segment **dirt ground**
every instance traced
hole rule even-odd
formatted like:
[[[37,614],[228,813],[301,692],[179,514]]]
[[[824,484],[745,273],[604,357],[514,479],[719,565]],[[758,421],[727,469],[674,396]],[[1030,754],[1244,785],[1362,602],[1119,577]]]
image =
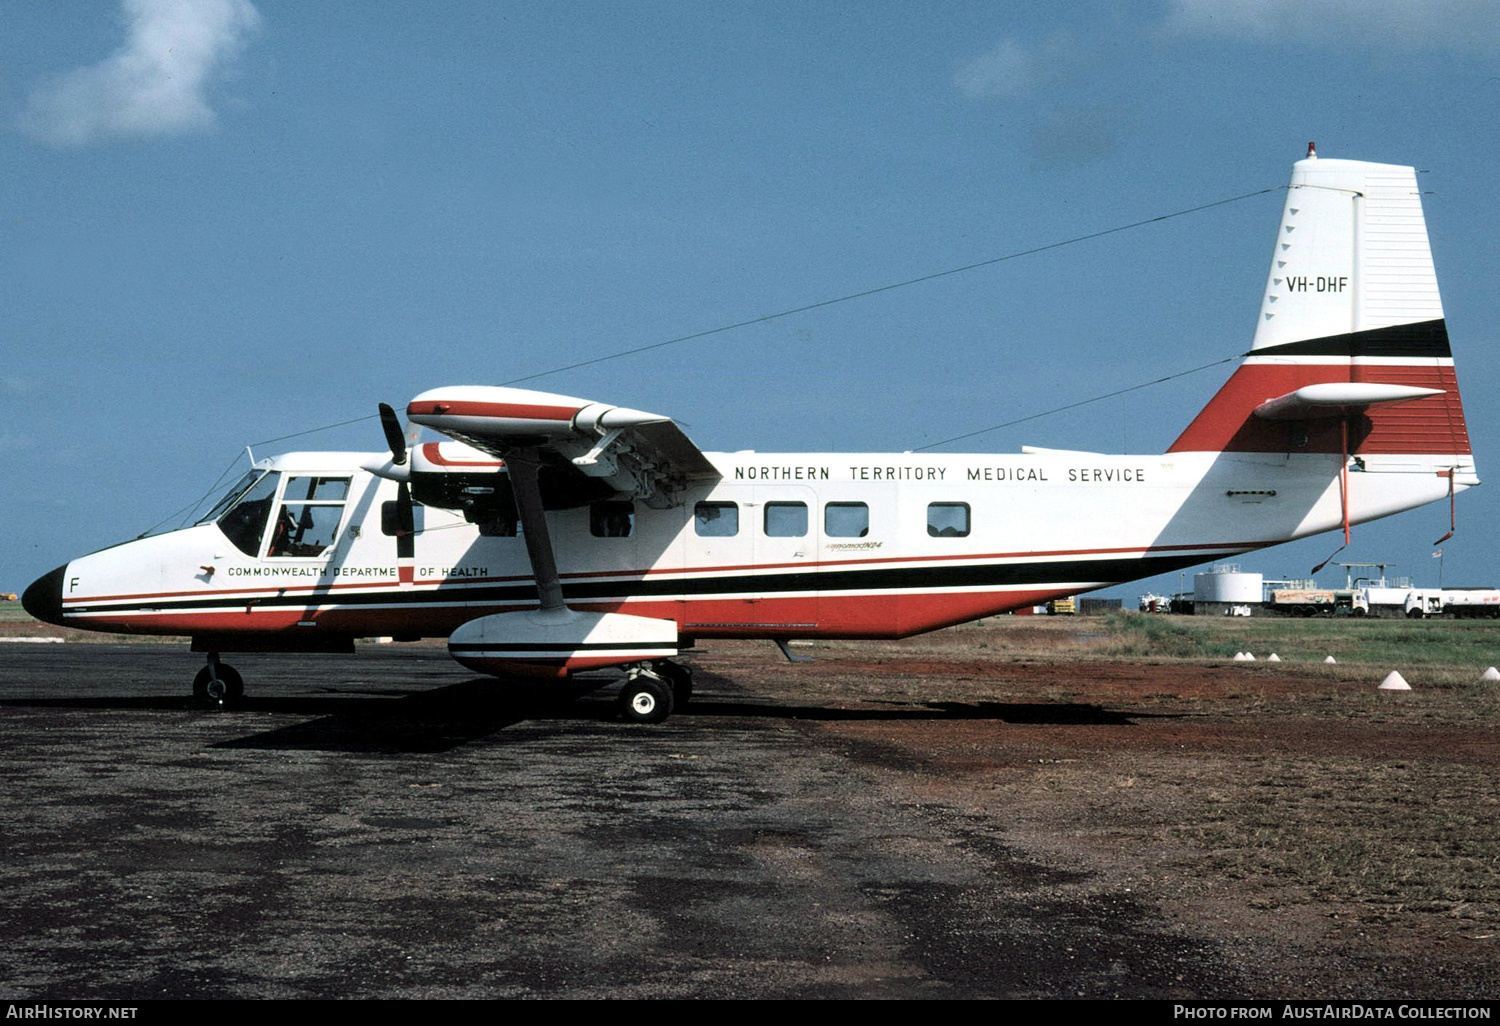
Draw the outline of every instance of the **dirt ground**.
[[[822,644],[801,648],[816,660],[771,674],[753,647],[711,646],[698,665],[717,674],[748,681],[769,700],[811,707],[802,728],[846,746],[849,757],[887,769],[884,779],[917,802],[941,803],[1004,829],[1005,840],[1044,866],[1069,867],[1080,874],[1060,890],[1140,894],[1187,931],[1219,941],[1259,993],[1281,997],[1372,996],[1480,997],[1500,994],[1500,748],[1496,735],[1496,695],[1487,685],[1426,687],[1415,673],[1411,693],[1377,692],[1385,671],[1370,666],[1113,660],[1088,657],[1106,644],[1089,621],[1004,619],[900,643]]]

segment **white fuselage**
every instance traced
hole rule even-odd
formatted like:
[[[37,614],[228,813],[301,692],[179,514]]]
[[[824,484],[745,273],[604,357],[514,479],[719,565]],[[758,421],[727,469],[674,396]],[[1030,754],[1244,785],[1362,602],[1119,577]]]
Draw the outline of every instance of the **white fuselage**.
[[[1141,457],[1031,449],[1011,455],[709,453],[721,479],[692,486],[677,505],[563,509],[546,514],[569,607],[674,620],[682,637],[900,637],[1337,528],[1343,522],[1339,455],[1181,452]],[[292,453],[267,462],[281,477],[266,525],[253,543],[235,545],[215,521],[103,550],[60,567],[61,621],[75,626],[116,631],[224,636],[265,631],[291,640],[304,636],[444,636],[478,616],[536,607],[537,594],[522,537],[484,533],[454,510],[418,505],[413,555],[400,560],[395,539],[382,531],[381,506],[395,499],[397,485],[358,468],[371,453]],[[1367,457],[1363,471],[1349,474],[1349,520],[1365,521],[1446,497],[1453,457]],[[315,511],[329,544],[318,554],[277,541],[276,524],[309,517],[301,482],[349,480]],[[1454,488],[1474,483],[1468,460]]]

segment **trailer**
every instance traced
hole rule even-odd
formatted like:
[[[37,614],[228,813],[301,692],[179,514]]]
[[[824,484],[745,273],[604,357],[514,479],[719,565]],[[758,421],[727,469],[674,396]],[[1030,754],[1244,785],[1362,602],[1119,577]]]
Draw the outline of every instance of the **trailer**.
[[[1460,588],[1445,590],[1443,608],[1446,615],[1461,618],[1500,618],[1500,589],[1492,588]]]
[[[1396,617],[1403,616],[1413,619],[1442,617],[1455,618],[1500,618],[1500,589],[1482,588],[1435,589],[1431,588],[1400,588],[1369,586],[1361,589],[1370,614],[1374,616]]]
[[[1269,607],[1272,611],[1288,615],[1307,617],[1342,614],[1365,616],[1369,610],[1369,603],[1360,589],[1293,588],[1272,590]]]
[[[1406,615],[1411,618],[1423,618],[1441,616],[1453,618],[1500,617],[1500,590],[1492,588],[1461,588],[1457,589],[1414,589],[1405,601]]]

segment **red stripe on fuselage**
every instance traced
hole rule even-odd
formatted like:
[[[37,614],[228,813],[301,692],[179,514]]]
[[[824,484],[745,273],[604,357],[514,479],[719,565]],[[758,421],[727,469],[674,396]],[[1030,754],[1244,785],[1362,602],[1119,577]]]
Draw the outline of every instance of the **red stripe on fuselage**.
[[[616,612],[676,621],[683,636],[733,638],[811,637],[880,639],[903,637],[1039,603],[1075,590],[1063,587],[1004,590],[823,596],[813,595],[758,598],[651,599],[602,603],[576,602],[569,605],[581,611]],[[480,616],[534,609],[536,604],[475,604],[430,608],[407,606],[392,608],[267,608],[251,606],[208,612],[118,614],[104,613],[69,617],[72,626],[128,633],[171,634],[274,632],[311,636],[321,634],[368,636],[409,633],[445,638],[462,624]]]

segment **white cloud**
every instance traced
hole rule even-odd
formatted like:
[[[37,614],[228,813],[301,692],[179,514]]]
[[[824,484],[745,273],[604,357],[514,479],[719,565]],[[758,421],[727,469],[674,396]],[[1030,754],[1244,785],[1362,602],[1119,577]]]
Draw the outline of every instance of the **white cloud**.
[[[1165,28],[1186,36],[1231,38],[1261,43],[1287,42],[1360,46],[1375,44],[1406,50],[1449,51],[1492,51],[1500,49],[1500,22],[1492,0],[1275,0],[1171,0]]]
[[[79,146],[113,137],[136,137],[177,134],[211,128],[216,118],[208,97],[209,84],[236,58],[260,23],[260,16],[248,0],[122,0],[127,36],[122,48],[101,62],[75,70],[34,88],[21,122],[28,132],[55,144]]]
[[[1015,39],[1005,39],[990,51],[972,60],[956,73],[953,81],[963,93],[971,98],[987,96],[1012,96],[1020,94],[1030,87],[1033,75],[1033,59]]]
[[[955,73],[953,83],[969,98],[1018,96],[1054,78],[1070,60],[1074,49],[1071,37],[1060,33],[1050,37],[1035,47],[1028,48],[1014,38],[1003,39],[991,50],[971,60]]]

